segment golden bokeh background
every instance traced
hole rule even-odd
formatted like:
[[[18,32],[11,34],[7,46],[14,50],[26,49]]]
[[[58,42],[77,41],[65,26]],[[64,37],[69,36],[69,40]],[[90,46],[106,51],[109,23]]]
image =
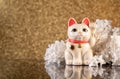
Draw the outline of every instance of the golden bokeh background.
[[[112,26],[116,26],[119,27],[120,25],[120,0],[0,0],[0,58],[5,59],[34,59],[43,60],[46,48],[48,47],[48,44],[52,43],[56,40],[63,40],[67,39],[67,22],[70,17],[74,17],[79,23],[85,17],[89,17],[92,22],[93,22],[97,19],[107,19],[112,21]]]

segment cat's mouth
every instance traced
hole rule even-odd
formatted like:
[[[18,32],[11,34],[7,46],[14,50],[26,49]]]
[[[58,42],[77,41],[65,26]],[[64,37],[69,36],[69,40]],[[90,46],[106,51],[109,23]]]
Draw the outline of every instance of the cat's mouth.
[[[78,40],[83,40],[83,37],[81,36],[76,36],[75,39]]]
[[[78,35],[76,36],[72,36],[71,39],[78,40],[84,40],[86,38],[83,36]]]

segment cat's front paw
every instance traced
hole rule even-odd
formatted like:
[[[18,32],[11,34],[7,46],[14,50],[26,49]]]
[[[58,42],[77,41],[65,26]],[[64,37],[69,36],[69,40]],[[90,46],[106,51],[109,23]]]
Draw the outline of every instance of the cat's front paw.
[[[66,64],[68,65],[72,65],[73,61],[71,60],[66,60]]]
[[[82,65],[82,61],[78,60],[74,61],[73,60],[73,65]]]
[[[87,60],[83,62],[83,65],[89,65],[90,62]]]

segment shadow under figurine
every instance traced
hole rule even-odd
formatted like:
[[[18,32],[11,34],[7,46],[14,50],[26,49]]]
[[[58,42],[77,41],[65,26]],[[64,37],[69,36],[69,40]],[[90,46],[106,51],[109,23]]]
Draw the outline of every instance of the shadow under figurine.
[[[95,36],[95,30],[96,30],[95,26],[96,28],[95,24],[90,23],[89,19],[87,18],[85,18],[83,19],[81,24],[78,24],[74,18],[70,18],[68,21],[68,37],[66,45],[65,56],[65,61],[67,65],[89,65],[90,62],[93,57],[92,47],[94,46],[96,41]]]

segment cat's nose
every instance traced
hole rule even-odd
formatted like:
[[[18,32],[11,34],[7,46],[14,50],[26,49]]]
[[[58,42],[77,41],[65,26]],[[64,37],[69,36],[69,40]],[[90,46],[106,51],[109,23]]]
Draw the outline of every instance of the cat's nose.
[[[82,32],[79,32],[79,35],[82,35]]]

